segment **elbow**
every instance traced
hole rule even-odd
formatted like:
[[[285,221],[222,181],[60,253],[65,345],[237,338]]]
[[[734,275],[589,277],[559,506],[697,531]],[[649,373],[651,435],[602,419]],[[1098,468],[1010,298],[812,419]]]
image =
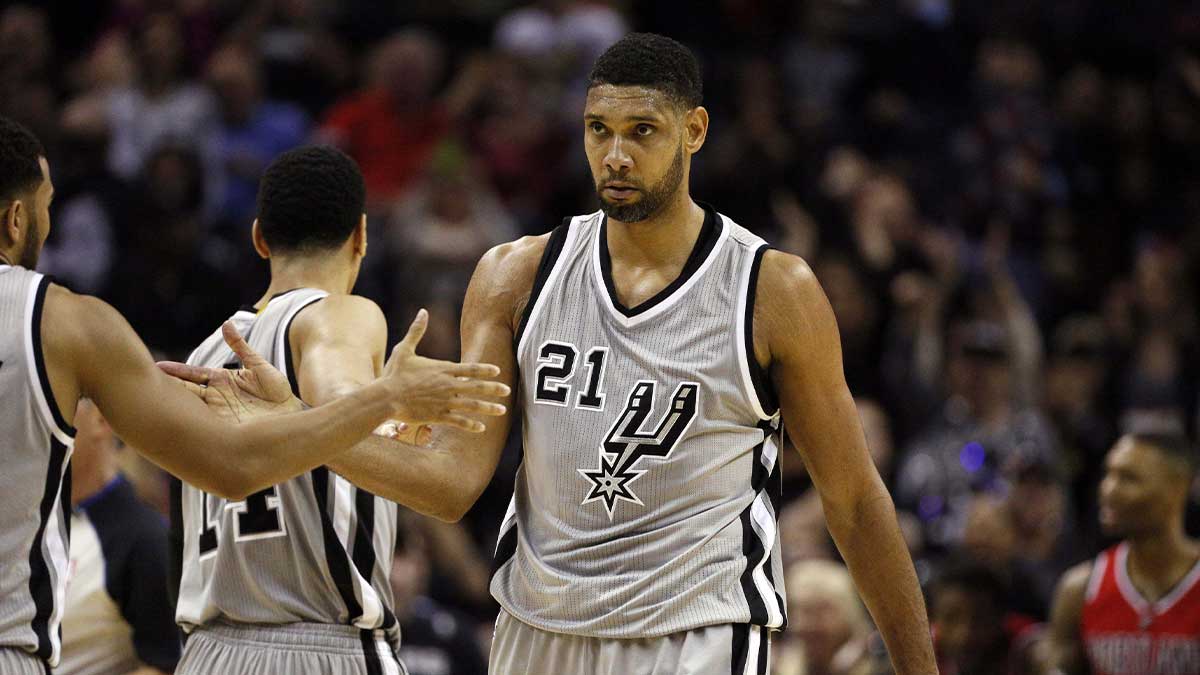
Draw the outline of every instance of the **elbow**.
[[[471,509],[487,486],[487,482],[471,479],[456,485],[452,485],[443,491],[443,499],[439,500],[438,507],[429,515],[443,522],[450,523],[459,522]]]
[[[242,501],[258,490],[259,486],[253,480],[253,471],[242,465],[224,466],[212,472],[206,486],[201,486],[208,494],[233,502]]]

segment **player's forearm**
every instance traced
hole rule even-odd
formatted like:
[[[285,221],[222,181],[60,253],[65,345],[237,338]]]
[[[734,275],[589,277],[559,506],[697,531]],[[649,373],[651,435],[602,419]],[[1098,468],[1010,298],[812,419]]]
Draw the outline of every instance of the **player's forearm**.
[[[437,445],[432,447],[411,446],[373,434],[328,463],[329,468],[359,487],[425,515],[451,522],[459,520],[474,503],[490,478],[490,473],[483,463],[490,453],[482,452],[479,447],[469,450],[465,444],[450,442],[450,437],[466,435],[443,430],[439,435]],[[488,435],[470,437],[479,445],[486,444]]]
[[[844,506],[826,507],[825,511],[829,529],[850,570],[861,595],[885,641],[896,673],[930,675],[937,672],[924,601],[911,559],[902,536],[891,499],[881,484],[875,484],[855,501]]]
[[[393,396],[384,382],[375,382],[335,400],[310,410],[271,417],[257,418],[229,429],[228,444],[223,448],[231,464],[238,467],[224,491],[227,498],[240,498],[325,464],[372,434],[373,430],[394,414]]]

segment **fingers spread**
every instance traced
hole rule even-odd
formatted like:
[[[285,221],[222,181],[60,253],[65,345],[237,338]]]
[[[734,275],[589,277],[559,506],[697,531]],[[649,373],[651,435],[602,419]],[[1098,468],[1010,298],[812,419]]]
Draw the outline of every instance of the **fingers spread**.
[[[456,412],[478,414],[492,416],[503,416],[507,410],[505,406],[500,404],[496,403],[468,398],[457,398],[450,402],[450,409]]]
[[[243,337],[237,330],[231,321],[226,321],[222,326],[222,334],[227,344],[239,358],[244,366],[248,368],[254,367],[267,362],[259,354],[250,347]]]
[[[481,379],[493,378],[499,376],[500,372],[499,367],[491,364],[469,363],[451,364],[446,367],[445,372],[450,375],[458,377],[463,377]]]
[[[422,308],[418,312],[415,318],[402,341],[396,345],[395,351],[400,351],[415,352],[416,348],[422,339],[427,329],[429,316],[427,311]]]
[[[451,385],[451,391],[458,396],[472,398],[503,398],[509,395],[511,391],[507,385],[498,382],[482,380],[460,380]]]
[[[157,367],[165,373],[178,379],[193,383],[204,385],[208,384],[212,377],[212,373],[213,369],[190,365],[182,363],[169,361],[157,362]]]
[[[473,433],[481,433],[486,430],[486,426],[481,422],[459,414],[449,413],[438,418],[434,423],[456,428]]]

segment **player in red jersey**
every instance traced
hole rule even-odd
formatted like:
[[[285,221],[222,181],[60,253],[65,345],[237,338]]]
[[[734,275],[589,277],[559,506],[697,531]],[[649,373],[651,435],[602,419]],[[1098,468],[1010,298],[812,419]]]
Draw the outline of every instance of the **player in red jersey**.
[[[1186,536],[1183,519],[1189,491],[1197,471],[1197,460],[1185,437],[1156,434],[1123,436],[1107,455],[1105,476],[1100,487],[1100,522],[1105,533],[1124,539],[1089,562],[1069,570],[1060,581],[1052,611],[1050,632],[1044,654],[1050,673],[1090,673],[1097,675],[1200,675],[1200,543]]]

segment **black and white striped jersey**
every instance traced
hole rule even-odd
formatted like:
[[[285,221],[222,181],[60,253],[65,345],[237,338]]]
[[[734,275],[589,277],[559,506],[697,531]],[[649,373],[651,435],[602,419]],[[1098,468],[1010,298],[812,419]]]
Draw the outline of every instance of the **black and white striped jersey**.
[[[0,265],[0,430],[0,554],[0,647],[18,648],[30,652],[52,666],[58,663],[61,650],[61,625],[69,561],[70,486],[69,465],[75,431],[64,420],[49,384],[41,342],[41,316],[50,279],[20,266]]]

